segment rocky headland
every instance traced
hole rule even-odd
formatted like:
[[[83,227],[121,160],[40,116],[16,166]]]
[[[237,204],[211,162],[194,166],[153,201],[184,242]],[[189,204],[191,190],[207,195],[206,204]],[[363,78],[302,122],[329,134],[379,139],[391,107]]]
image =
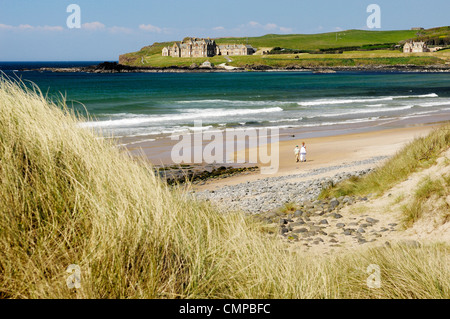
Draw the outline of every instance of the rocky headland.
[[[251,71],[280,72],[291,71],[302,72],[327,73],[356,71],[377,72],[450,72],[450,65],[373,65],[351,66],[315,67],[304,67],[296,65],[291,65],[284,67],[274,67],[266,65],[254,64],[245,65],[244,67],[238,67],[231,69],[220,67],[203,67],[194,64],[190,66],[179,66],[175,65],[166,67],[143,67],[125,65],[114,62],[104,62],[97,65],[82,67],[58,68],[52,68],[46,67],[34,69],[21,69],[20,71],[58,72],[62,73],[67,72],[71,73],[75,72],[94,73],[159,73],[206,72],[246,72]]]

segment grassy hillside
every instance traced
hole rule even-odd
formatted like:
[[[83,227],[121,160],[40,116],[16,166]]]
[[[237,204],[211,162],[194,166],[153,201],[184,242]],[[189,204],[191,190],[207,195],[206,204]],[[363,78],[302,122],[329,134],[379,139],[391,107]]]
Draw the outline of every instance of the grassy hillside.
[[[303,34],[281,35],[270,34],[260,37],[254,37],[248,38],[248,43],[255,47],[278,47],[294,49],[307,50],[325,49],[329,48],[355,46],[360,46],[368,44],[396,43],[402,40],[411,38],[415,36],[416,31],[374,31],[352,30],[318,34]],[[221,38],[215,41],[220,44],[225,43],[246,43],[247,38]]]
[[[237,44],[248,43],[257,48],[264,48],[268,49],[278,47],[289,49],[314,51],[315,50],[324,50],[348,47],[360,47],[366,45],[372,45],[390,43],[402,43],[410,39],[429,39],[450,37],[450,27],[444,27],[420,31],[407,30],[403,31],[374,31],[352,30],[319,34],[303,34],[281,35],[271,34],[259,37],[239,38],[220,38],[215,40],[219,44]],[[359,57],[352,56],[355,52],[344,52],[344,55],[330,54],[307,54],[293,55],[277,54],[270,56],[255,55],[248,57],[233,57],[233,62],[227,65],[242,67],[248,65],[269,65],[275,67],[283,67],[291,65],[316,67],[314,66],[345,66],[385,64],[389,65],[398,64],[414,64],[419,65],[444,64],[447,59],[441,55],[433,54],[433,58],[429,58],[430,54],[419,54],[420,58],[413,56],[402,59],[398,56],[392,56],[401,52],[381,50],[360,52]],[[164,46],[171,45],[175,42],[157,43],[143,48],[139,51],[120,56],[120,63],[129,65],[142,66],[167,67],[172,65],[183,66],[188,66],[193,63],[202,64],[207,58],[183,58],[161,57],[161,51]],[[225,58],[217,56],[209,59],[212,63],[218,64],[228,62]],[[373,56],[373,52],[377,52],[376,57]],[[386,58],[381,60],[378,58]]]

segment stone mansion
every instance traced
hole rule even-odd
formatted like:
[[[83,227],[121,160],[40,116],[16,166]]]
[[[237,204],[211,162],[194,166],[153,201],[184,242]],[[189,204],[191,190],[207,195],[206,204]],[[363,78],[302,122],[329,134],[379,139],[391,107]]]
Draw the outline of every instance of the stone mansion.
[[[217,45],[215,40],[210,39],[188,38],[180,42],[175,42],[172,46],[164,47],[162,51],[162,56],[181,57],[212,57],[216,55],[252,55],[257,51],[250,45],[239,44]]]
[[[406,42],[403,48],[403,52],[406,53],[413,53],[430,52],[425,42]]]

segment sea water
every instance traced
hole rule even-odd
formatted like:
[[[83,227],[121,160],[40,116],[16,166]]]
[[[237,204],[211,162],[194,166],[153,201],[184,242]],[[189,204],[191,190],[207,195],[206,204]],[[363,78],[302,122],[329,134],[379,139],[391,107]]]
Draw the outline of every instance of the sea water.
[[[315,74],[311,72],[167,73],[126,73],[104,74],[82,73],[59,73],[19,70],[46,67],[72,67],[94,65],[100,62],[0,62],[0,69],[8,76],[34,82],[51,99],[66,99],[67,105],[88,118],[81,126],[97,128],[104,134],[120,137],[149,136],[182,131],[193,127],[195,122],[201,120],[203,127],[222,129],[230,127],[273,127],[297,129],[317,128],[338,125],[349,125],[357,123],[364,126],[379,121],[414,118],[438,114],[439,121],[450,120],[450,73],[354,72],[340,72],[333,74]]]

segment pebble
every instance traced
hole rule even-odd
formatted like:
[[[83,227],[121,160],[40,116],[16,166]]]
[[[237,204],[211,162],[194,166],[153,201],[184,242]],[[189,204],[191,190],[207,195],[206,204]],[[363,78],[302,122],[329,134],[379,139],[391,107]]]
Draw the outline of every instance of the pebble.
[[[379,220],[372,218],[368,217],[367,219],[366,217],[366,221],[371,224],[375,224],[375,223],[379,222]]]
[[[303,215],[303,211],[299,210],[298,210],[294,212],[294,217],[301,217]]]
[[[363,238],[358,238],[358,243],[361,244],[367,243],[367,241]]]

